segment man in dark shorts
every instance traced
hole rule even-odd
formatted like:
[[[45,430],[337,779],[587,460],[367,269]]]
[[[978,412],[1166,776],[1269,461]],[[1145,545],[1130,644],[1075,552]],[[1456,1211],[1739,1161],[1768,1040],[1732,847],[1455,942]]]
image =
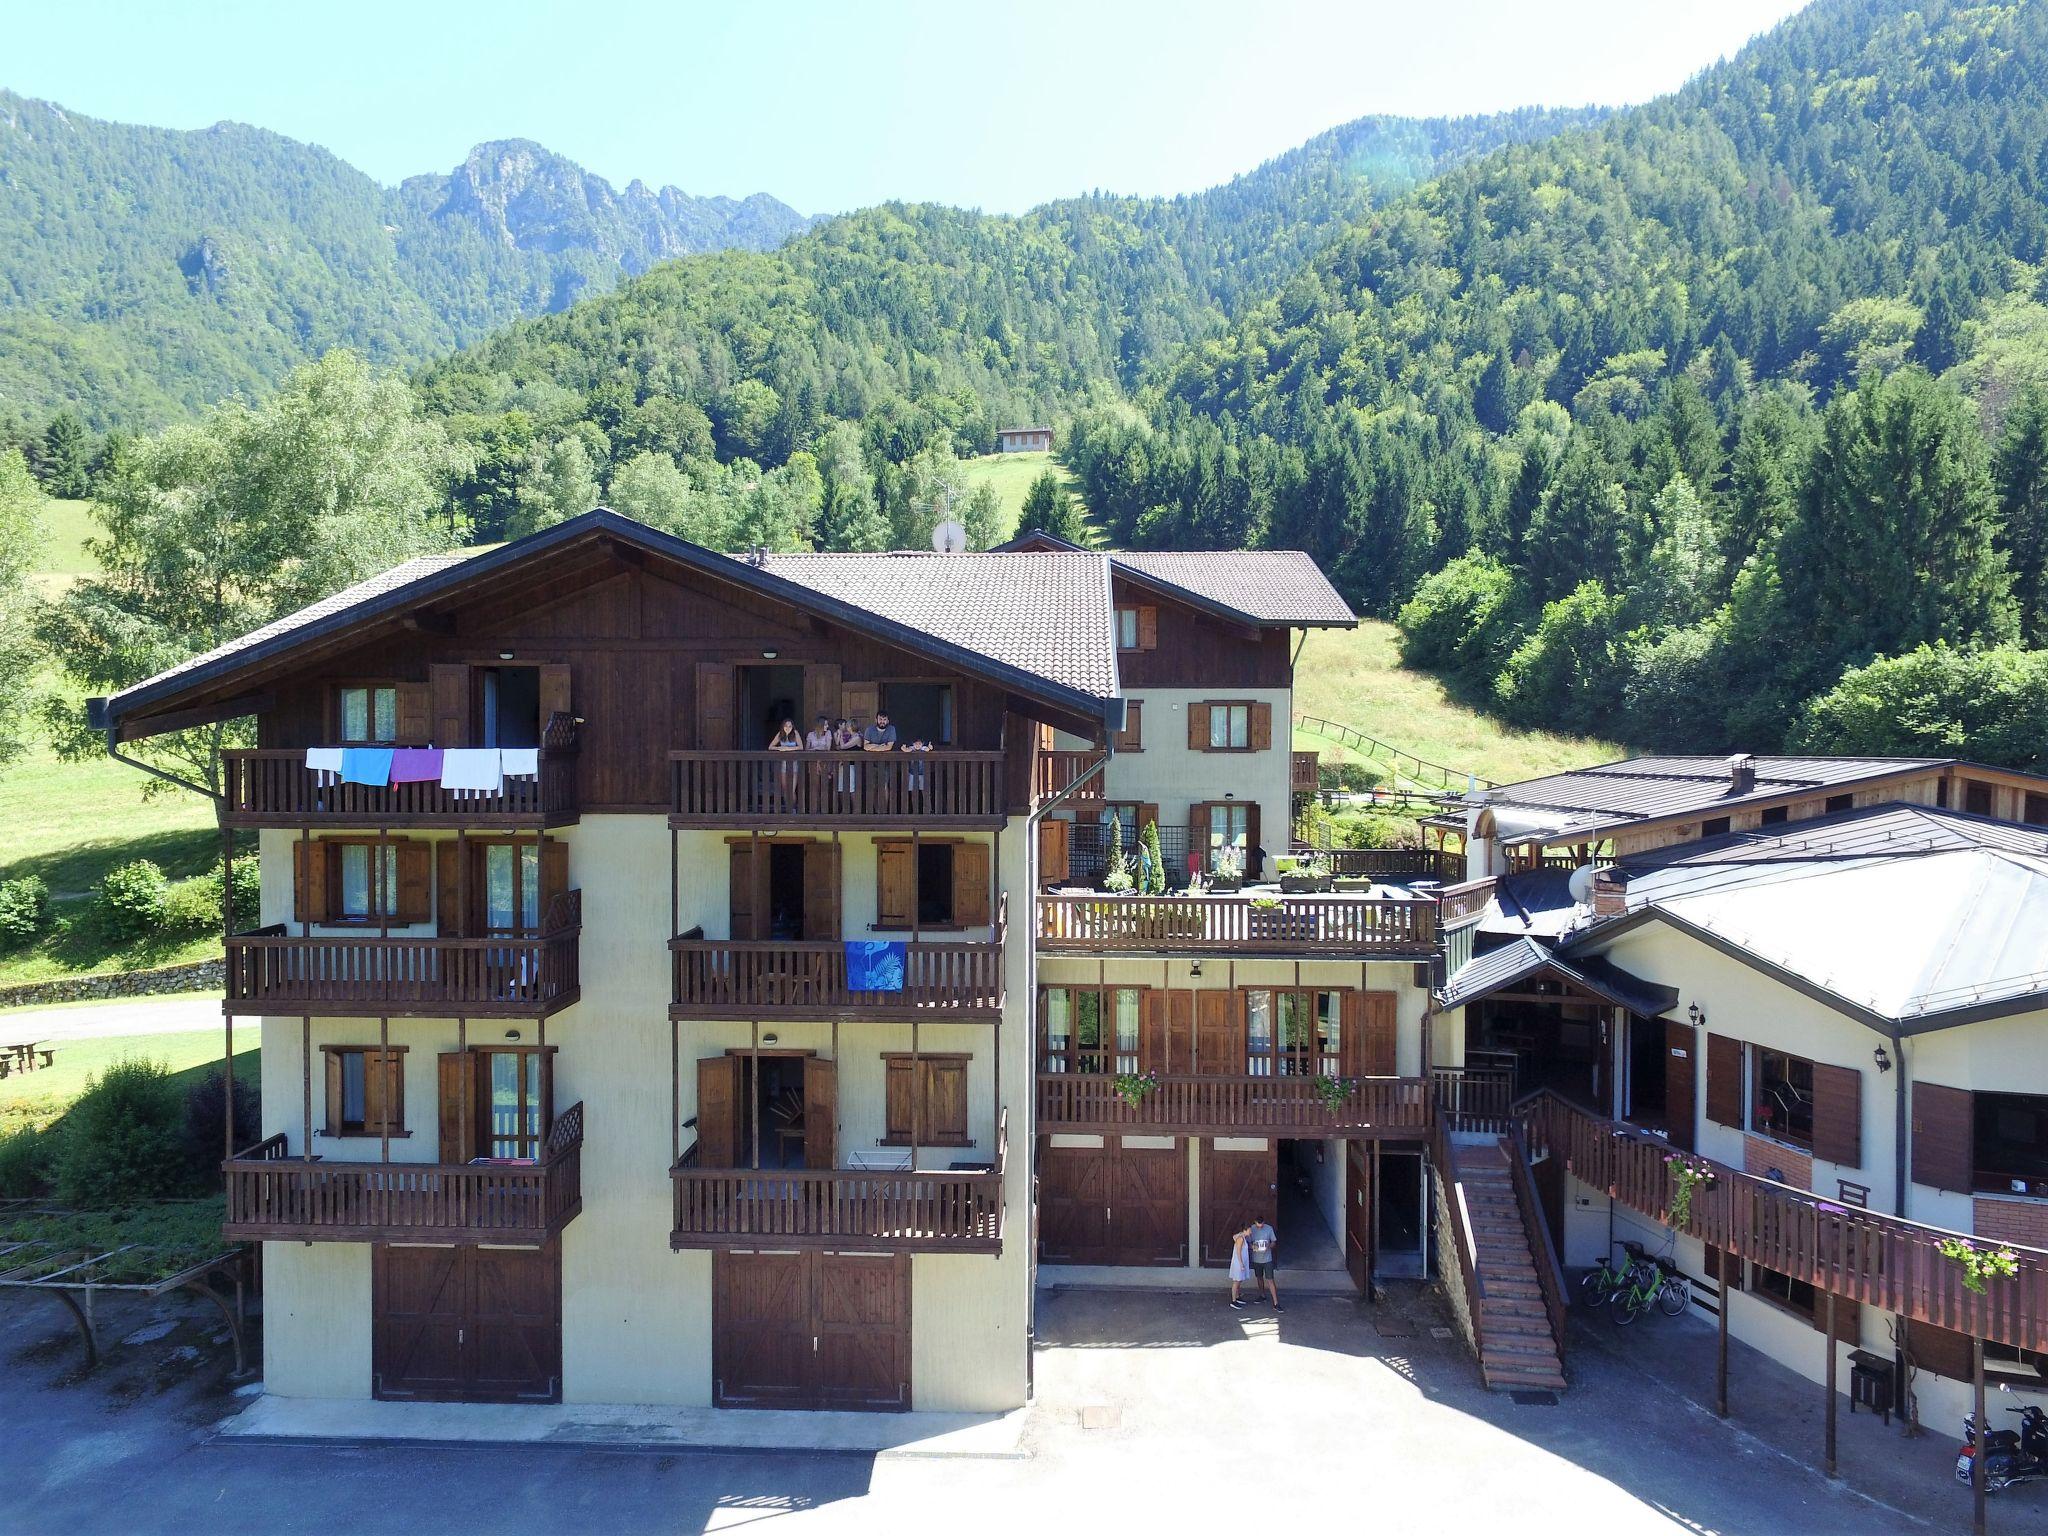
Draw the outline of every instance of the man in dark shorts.
[[[1254,1283],[1266,1292],[1275,1313],[1282,1310],[1278,1298],[1275,1259],[1277,1235],[1273,1227],[1261,1215],[1238,1235],[1246,1245]],[[1233,1306],[1243,1305],[1233,1301]]]

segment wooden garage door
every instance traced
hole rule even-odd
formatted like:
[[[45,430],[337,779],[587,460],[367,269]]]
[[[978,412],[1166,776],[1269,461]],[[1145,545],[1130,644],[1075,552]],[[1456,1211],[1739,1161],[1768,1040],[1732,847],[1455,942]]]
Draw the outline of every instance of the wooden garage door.
[[[1201,1206],[1200,1263],[1213,1267],[1229,1265],[1233,1236],[1257,1217],[1276,1219],[1277,1143],[1269,1139],[1263,1151],[1218,1150],[1210,1139],[1202,1142],[1199,1185]]]
[[[1094,1265],[1110,1263],[1108,1212],[1113,1151],[1096,1147],[1060,1147],[1042,1143],[1038,1167],[1039,1250],[1042,1263]]]
[[[411,1247],[379,1244],[373,1247],[373,1395],[381,1399],[493,1402],[559,1401],[561,1369],[560,1256],[556,1244],[537,1250]]]
[[[787,1408],[900,1411],[910,1408],[910,1266],[904,1255],[859,1255],[808,1251],[789,1253],[714,1254],[713,1400],[721,1407]]]
[[[1186,1261],[1188,1196],[1185,1143],[1177,1138],[1164,1147],[1129,1144],[1148,1139],[1108,1136],[1103,1147],[1041,1147],[1039,1163],[1039,1255],[1041,1262],[1082,1265],[1179,1265]]]

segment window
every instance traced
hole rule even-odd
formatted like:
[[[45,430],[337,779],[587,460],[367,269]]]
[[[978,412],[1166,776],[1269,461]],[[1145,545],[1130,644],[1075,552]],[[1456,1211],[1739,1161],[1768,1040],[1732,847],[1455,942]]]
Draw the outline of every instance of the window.
[[[1816,1317],[1820,1303],[1818,1294],[1811,1284],[1751,1262],[1748,1287],[1756,1294],[1769,1298],[1812,1322]]]
[[[1725,816],[1704,819],[1701,828],[1701,837],[1706,838],[1726,834],[1730,829],[1730,818]]]
[[[368,839],[297,839],[293,841],[294,887],[293,920],[312,924],[405,926],[430,920],[431,845],[417,840],[395,838],[383,841]]]
[[[493,933],[530,932],[539,929],[540,853],[537,844],[492,843],[484,846],[484,914],[486,930]]]
[[[967,1078],[969,1055],[921,1055],[914,1060],[909,1054],[884,1054],[886,1113],[883,1145],[956,1146],[972,1146],[967,1133]]]
[[[1975,1184],[1980,1191],[2048,1196],[2048,1096],[1979,1092],[1973,1095],[1973,1137]]]
[[[1991,785],[1979,781],[1965,781],[1964,809],[1966,813],[1986,817],[1993,816],[1993,795]]]
[[[1250,722],[1251,706],[1247,704],[1211,704],[1209,708],[1209,751],[1250,750]]]
[[[2048,825],[2048,794],[2029,792],[2024,795],[2022,818],[2023,822],[2029,825]]]
[[[339,846],[339,888],[335,914],[341,921],[372,921],[387,913],[397,912],[397,860],[392,849],[368,843],[344,843]]]
[[[1040,1058],[1042,1071],[1060,1073],[1106,1074],[1138,1071],[1142,989],[1047,987],[1042,992]]]
[[[1208,843],[1203,866],[1210,871],[1216,870],[1221,855],[1228,851],[1234,851],[1241,871],[1249,878],[1252,874],[1250,832],[1252,807],[1245,802],[1213,802],[1208,807]]]
[[[541,1148],[543,1109],[541,1057],[537,1050],[484,1049],[477,1052],[479,1060],[480,1115],[484,1156],[499,1159],[538,1160]]]
[[[1119,753],[1139,752],[1143,750],[1142,712],[1143,706],[1140,700],[1127,701],[1124,727],[1114,737],[1114,750]]]
[[[1854,798],[1852,792],[1828,796],[1824,804],[1824,814],[1832,814],[1847,811],[1853,808]]]
[[[1139,649],[1139,614],[1136,608],[1117,608],[1116,613],[1118,650],[1131,651]]]
[[[1245,992],[1247,1072],[1255,1076],[1338,1077],[1341,1073],[1341,993],[1333,990],[1272,991],[1255,989]]]
[[[1754,1067],[1751,1088],[1749,1130],[1810,1150],[1813,1146],[1814,1114],[1814,1070],[1812,1061],[1782,1052],[1753,1046]]]
[[[1788,818],[1788,806],[1776,806],[1764,809],[1760,815],[1760,824],[1764,826],[1780,825],[1786,822]]]
[[[397,737],[398,691],[395,685],[350,685],[337,689],[338,735],[344,744],[393,742]]]
[[[991,858],[988,844],[953,840],[877,840],[877,915],[874,927],[881,932],[917,928],[958,929],[985,926],[991,922]]]
[[[383,1053],[377,1047],[323,1046],[326,1072],[326,1135],[334,1137],[404,1136],[404,1048],[398,1045]]]

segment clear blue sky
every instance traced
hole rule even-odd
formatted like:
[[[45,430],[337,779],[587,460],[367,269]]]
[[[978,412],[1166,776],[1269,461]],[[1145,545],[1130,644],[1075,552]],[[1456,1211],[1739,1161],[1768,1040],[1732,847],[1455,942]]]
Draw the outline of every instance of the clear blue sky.
[[[1662,93],[1799,7],[1793,0],[1339,0],[1324,5],[1275,0],[1059,0],[884,4],[874,0],[594,0],[553,6],[533,0],[212,1],[17,1],[8,7],[0,85],[96,116],[186,128],[237,119],[320,144],[384,182],[454,166],[473,142],[502,137],[534,138],[621,185],[634,177],[700,194],[768,191],[807,212],[838,211],[890,198],[937,200],[1007,212],[1091,188],[1137,193],[1189,192],[1228,178],[1324,129],[1369,113],[1458,114],[1529,104],[1631,103]]]

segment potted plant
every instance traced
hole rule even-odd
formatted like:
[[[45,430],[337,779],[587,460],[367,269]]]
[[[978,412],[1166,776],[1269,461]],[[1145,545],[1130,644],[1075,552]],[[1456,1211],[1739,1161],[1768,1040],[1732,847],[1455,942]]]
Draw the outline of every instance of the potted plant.
[[[2010,1248],[1980,1249],[1967,1239],[1953,1238],[1940,1241],[1939,1248],[1940,1255],[1961,1267],[1963,1285],[1975,1295],[1986,1294],[1986,1281],[1991,1278],[2016,1279],[2018,1272],[2017,1253]]]
[[[1118,1073],[1112,1082],[1112,1090],[1128,1107],[1137,1108],[1143,1100],[1158,1088],[1158,1077],[1154,1072],[1132,1073]]]
[[[1344,1106],[1357,1086],[1356,1079],[1321,1074],[1312,1081],[1312,1091],[1318,1102],[1328,1111],[1335,1112]]]
[[[1693,1197],[1700,1188],[1708,1187],[1717,1182],[1717,1174],[1709,1163],[1677,1151],[1666,1156],[1665,1161],[1672,1173],[1674,1186],[1668,1212],[1670,1225],[1681,1230],[1688,1224]]]
[[[1210,889],[1219,893],[1235,893],[1242,890],[1244,877],[1244,855],[1236,846],[1232,845],[1216,850],[1209,885]]]
[[[1147,895],[1164,895],[1167,887],[1165,868],[1156,821],[1148,821],[1140,831],[1139,876],[1139,887]]]
[[[1327,891],[1330,887],[1331,875],[1329,861],[1320,854],[1275,862],[1284,866],[1279,878],[1280,889],[1286,894],[1306,894]]]
[[[1104,892],[1119,894],[1130,892],[1136,888],[1137,882],[1130,870],[1123,847],[1121,818],[1112,816],[1110,820],[1110,839],[1102,885]]]

